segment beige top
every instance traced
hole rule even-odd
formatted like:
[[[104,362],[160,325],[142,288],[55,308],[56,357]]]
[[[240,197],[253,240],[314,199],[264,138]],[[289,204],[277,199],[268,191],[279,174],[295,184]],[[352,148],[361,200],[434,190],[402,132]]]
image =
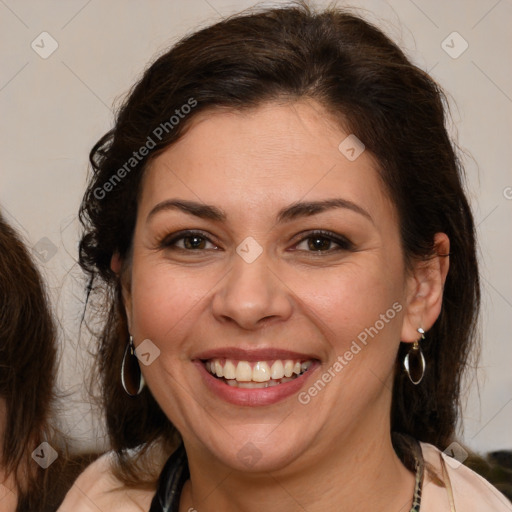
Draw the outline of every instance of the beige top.
[[[115,455],[114,452],[107,452],[86,468],[74,483],[57,512],[98,512],[99,510],[107,512],[148,512],[151,502],[156,490],[149,491],[130,489],[125,486],[112,474],[111,463]]]
[[[506,497],[482,477],[467,467],[459,463],[439,450],[433,445],[420,442],[425,462],[425,472],[420,512],[512,512],[512,504]],[[441,482],[435,482],[436,476]]]
[[[459,464],[432,445],[420,442],[425,462],[425,471],[420,512],[512,512],[512,503],[488,482],[466,466]],[[58,512],[95,512],[99,510],[111,512],[148,512],[155,491],[144,491],[128,489],[112,476],[110,469],[110,461],[113,454],[109,452],[90,465],[78,478],[68,493]]]

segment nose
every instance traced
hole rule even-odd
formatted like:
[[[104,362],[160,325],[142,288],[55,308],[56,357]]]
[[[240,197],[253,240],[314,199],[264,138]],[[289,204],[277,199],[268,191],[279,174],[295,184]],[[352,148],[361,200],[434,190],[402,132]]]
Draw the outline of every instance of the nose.
[[[283,321],[290,317],[292,310],[292,303],[289,289],[269,266],[268,262],[263,253],[259,258],[249,264],[238,256],[235,260],[234,265],[222,281],[222,286],[218,289],[213,298],[212,305],[213,314],[219,322],[233,322],[243,329],[250,330],[256,329],[274,322]]]

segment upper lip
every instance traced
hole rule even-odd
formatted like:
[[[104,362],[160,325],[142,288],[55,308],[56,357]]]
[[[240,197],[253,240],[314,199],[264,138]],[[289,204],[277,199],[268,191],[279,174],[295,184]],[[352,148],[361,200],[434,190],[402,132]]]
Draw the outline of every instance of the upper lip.
[[[223,358],[250,362],[274,360],[315,360],[319,357],[311,354],[273,348],[249,349],[244,349],[236,347],[224,347],[226,348],[211,349],[198,354],[192,359],[203,360],[208,360],[216,358]]]

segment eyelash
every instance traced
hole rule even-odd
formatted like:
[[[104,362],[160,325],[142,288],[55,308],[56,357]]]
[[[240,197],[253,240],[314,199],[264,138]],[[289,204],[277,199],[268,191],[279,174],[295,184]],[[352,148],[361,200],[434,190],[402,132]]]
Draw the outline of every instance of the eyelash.
[[[354,251],[355,249],[354,244],[345,237],[341,236],[329,231],[321,230],[314,230],[309,232],[294,245],[297,245],[308,240],[316,238],[325,239],[338,245],[337,249],[330,249],[326,251],[316,250],[318,251],[304,251],[313,254],[330,254],[334,252],[345,251]],[[160,243],[160,248],[164,248],[174,250],[178,250],[188,252],[197,252],[209,249],[189,249],[178,247],[175,244],[179,241],[187,238],[198,237],[203,239],[215,245],[205,234],[200,231],[196,231],[186,230],[172,235],[163,239]]]

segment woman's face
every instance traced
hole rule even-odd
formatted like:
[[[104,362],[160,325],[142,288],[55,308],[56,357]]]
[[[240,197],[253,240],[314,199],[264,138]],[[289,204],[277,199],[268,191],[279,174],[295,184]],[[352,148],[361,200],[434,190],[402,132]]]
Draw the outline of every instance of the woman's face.
[[[292,104],[268,104],[244,113],[208,112],[197,115],[186,135],[152,162],[143,181],[133,244],[133,256],[125,290],[125,304],[135,345],[144,344],[139,352],[144,377],[154,397],[191,447],[233,468],[271,470],[316,457],[354,436],[377,438],[381,428],[388,431],[394,361],[400,340],[417,339],[407,305],[415,283],[406,276],[396,213],[379,178],[374,160],[366,150],[354,160],[361,148],[348,139],[347,134],[334,124],[318,103],[302,101]]]

